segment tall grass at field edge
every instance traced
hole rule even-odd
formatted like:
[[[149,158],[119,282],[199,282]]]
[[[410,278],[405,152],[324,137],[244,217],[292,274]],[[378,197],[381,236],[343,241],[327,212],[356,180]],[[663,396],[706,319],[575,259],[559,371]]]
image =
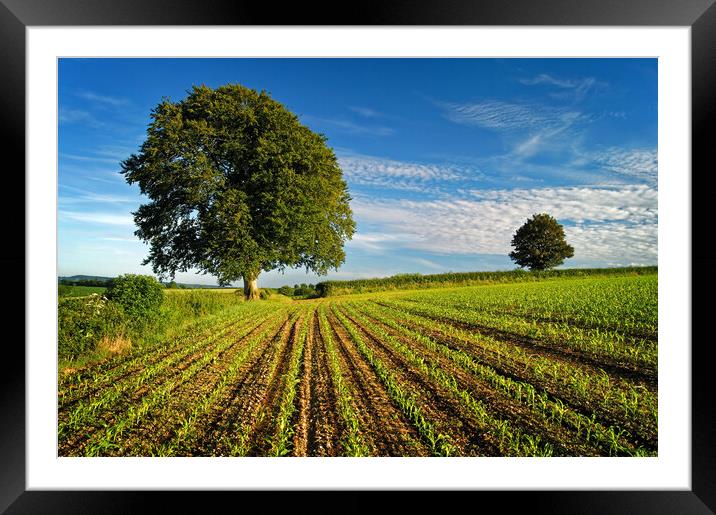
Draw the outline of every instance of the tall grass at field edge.
[[[116,353],[133,351],[155,344],[180,332],[189,324],[205,316],[217,314],[237,307],[244,303],[243,296],[200,290],[191,290],[178,293],[166,291],[158,313],[144,316],[131,316],[118,304],[98,294],[77,298],[58,298],[58,358],[61,368],[75,366],[101,359]]]

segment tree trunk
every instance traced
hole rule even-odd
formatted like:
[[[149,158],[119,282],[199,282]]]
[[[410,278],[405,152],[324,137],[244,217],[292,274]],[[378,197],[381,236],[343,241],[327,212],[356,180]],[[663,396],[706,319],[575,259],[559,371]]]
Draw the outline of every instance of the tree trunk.
[[[260,292],[257,285],[257,277],[253,277],[245,275],[243,277],[244,288],[244,292],[245,300],[249,301],[254,300],[260,299]]]

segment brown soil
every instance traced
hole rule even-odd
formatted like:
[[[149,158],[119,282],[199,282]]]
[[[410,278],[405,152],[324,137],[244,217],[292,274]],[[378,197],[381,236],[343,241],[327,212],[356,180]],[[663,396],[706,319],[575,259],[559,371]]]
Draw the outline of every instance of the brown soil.
[[[274,438],[277,432],[277,425],[281,404],[282,393],[287,386],[285,379],[288,375],[292,353],[298,342],[303,319],[299,317],[292,326],[291,335],[286,345],[281,348],[276,366],[270,379],[261,404],[255,427],[250,439],[248,456],[269,456]]]

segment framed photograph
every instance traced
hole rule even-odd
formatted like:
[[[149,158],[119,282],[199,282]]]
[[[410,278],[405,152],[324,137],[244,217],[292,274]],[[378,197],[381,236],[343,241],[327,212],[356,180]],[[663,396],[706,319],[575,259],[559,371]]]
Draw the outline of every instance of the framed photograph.
[[[157,2],[86,5],[1,0],[0,20],[5,76],[1,84],[7,154],[21,158],[25,226],[7,224],[27,254],[6,256],[8,269],[25,268],[24,349],[4,378],[1,507],[9,513],[121,512],[135,509],[147,498],[172,490],[178,511],[190,511],[212,497],[282,490],[285,503],[341,490],[353,511],[364,511],[377,490],[423,491],[464,491],[498,500],[515,497],[529,510],[556,512],[710,513],[716,508],[713,412],[706,381],[707,349],[691,325],[709,306],[692,295],[692,274],[714,260],[691,241],[705,232],[708,215],[692,198],[692,192],[706,191],[706,129],[713,123],[715,8],[710,0],[667,6],[644,1],[604,9],[603,3],[513,2],[509,9],[466,2],[373,9],[346,21],[287,11],[269,21],[253,7],[173,4],[170,11]],[[695,288],[707,291],[711,284],[707,269]],[[195,291],[214,281],[224,290]]]

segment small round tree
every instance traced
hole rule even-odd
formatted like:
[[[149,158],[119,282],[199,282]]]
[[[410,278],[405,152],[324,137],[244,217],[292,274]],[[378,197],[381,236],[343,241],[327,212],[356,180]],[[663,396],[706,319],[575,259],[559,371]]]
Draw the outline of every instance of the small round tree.
[[[138,237],[150,244],[149,255],[142,264],[151,263],[157,275],[173,277],[176,271],[186,271],[192,268],[216,276],[221,286],[242,279],[247,301],[259,298],[257,279],[261,272],[288,267],[304,267],[321,275],[345,261],[344,242],[352,237],[355,227],[349,203],[350,197],[334,152],[326,144],[326,138],[301,124],[298,117],[268,95],[236,84],[230,84],[213,89],[205,86],[195,87],[184,100],[177,102],[165,100],[153,109],[146,139],[139,152],[121,163],[127,183],[136,183],[150,200],[134,213]]]
[[[566,241],[563,227],[551,215],[544,214],[536,214],[517,230],[512,240],[511,244],[514,249],[508,256],[521,267],[528,267],[531,271],[538,270],[545,270],[562,264],[565,258],[572,258],[575,250]]]

